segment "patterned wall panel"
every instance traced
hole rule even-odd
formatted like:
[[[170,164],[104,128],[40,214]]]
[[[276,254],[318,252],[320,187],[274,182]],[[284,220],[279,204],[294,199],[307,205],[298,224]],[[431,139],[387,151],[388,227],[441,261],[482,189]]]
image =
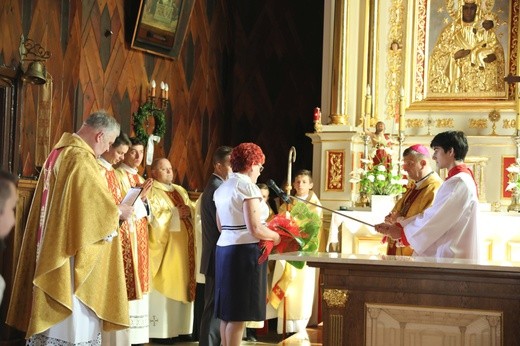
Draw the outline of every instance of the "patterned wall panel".
[[[166,137],[156,147],[156,156],[168,156],[175,170],[175,181],[190,190],[202,190],[212,169],[211,156],[216,147],[223,144],[234,145],[243,141],[253,141],[262,146],[267,156],[267,165],[263,177],[281,181],[286,173],[288,148],[293,145],[299,150],[295,168],[310,168],[312,161],[312,145],[304,133],[312,131],[312,109],[320,103],[323,2],[310,0],[297,2],[222,0],[196,0],[182,50],[177,61],[131,49],[128,40],[132,35],[134,24],[127,14],[136,12],[139,1],[111,0],[58,1],[54,0],[5,0],[0,4],[0,17],[3,29],[0,33],[0,64],[19,66],[18,48],[22,32],[53,53],[45,65],[53,80],[51,126],[48,133],[51,146],[58,141],[63,131],[75,131],[90,112],[103,108],[113,113],[126,131],[131,129],[132,115],[146,99],[149,80],[165,81],[170,87]],[[21,91],[20,157],[21,165],[19,172],[24,176],[35,176],[38,170],[35,163],[36,123],[39,86],[24,85]]]
[[[128,39],[132,34],[135,23],[128,15],[138,7],[139,1],[108,0],[62,1],[49,0],[13,1],[2,2],[0,9],[0,19],[6,29],[0,32],[0,64],[18,67],[20,59],[18,49],[23,27],[29,28],[24,33],[50,51],[52,55],[45,65],[53,80],[51,127],[48,134],[51,146],[57,142],[64,131],[75,131],[92,111],[103,109],[110,111],[121,122],[123,131],[131,131],[132,115],[146,99],[149,80],[163,81],[170,86],[169,106],[167,112],[167,123],[169,127],[165,138],[156,147],[156,156],[168,156],[176,171],[175,180],[190,190],[201,190],[212,169],[211,156],[216,147],[221,144],[225,123],[220,120],[230,115],[229,104],[225,99],[230,93],[222,88],[227,85],[222,79],[229,79],[229,71],[222,71],[222,60],[230,54],[230,35],[228,13],[223,5],[225,0],[213,0],[208,10],[205,1],[196,1],[183,48],[178,60],[167,59],[131,49]],[[20,150],[21,166],[19,170],[23,176],[36,176],[38,171],[35,160],[36,144],[36,123],[39,86],[24,85],[21,94],[21,139]],[[203,119],[212,126],[203,130]],[[203,151],[200,143],[206,143]]]

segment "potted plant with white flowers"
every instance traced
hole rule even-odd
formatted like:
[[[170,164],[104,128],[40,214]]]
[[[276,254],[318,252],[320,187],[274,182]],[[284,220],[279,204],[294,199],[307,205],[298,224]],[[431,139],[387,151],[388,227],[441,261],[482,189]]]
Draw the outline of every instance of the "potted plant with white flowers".
[[[392,207],[395,201],[395,197],[403,193],[408,182],[399,171],[399,165],[392,163],[391,155],[374,160],[377,154],[373,153],[372,160],[362,159],[363,167],[357,169],[352,172],[350,182],[355,183],[359,183],[359,191],[360,195],[370,196],[372,211],[386,210],[382,213],[389,211],[387,209]],[[378,207],[379,198],[384,200],[382,209]],[[377,196],[388,196],[382,198]]]

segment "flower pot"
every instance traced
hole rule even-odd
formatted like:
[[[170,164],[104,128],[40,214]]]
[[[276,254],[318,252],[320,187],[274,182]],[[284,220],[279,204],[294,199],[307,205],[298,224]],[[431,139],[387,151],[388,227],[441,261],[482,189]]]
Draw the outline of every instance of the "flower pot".
[[[384,217],[385,216],[391,211],[395,204],[395,196],[391,195],[372,195],[371,198],[371,211],[378,216]]]

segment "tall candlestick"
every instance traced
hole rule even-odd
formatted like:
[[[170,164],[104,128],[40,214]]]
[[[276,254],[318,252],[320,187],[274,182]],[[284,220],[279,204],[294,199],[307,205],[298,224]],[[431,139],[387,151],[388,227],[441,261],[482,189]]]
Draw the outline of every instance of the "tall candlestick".
[[[405,129],[405,124],[404,120],[405,114],[405,108],[404,93],[404,89],[401,89],[400,98],[400,103],[399,122],[399,133],[403,132]]]
[[[372,115],[371,109],[372,105],[371,96],[371,90],[370,85],[367,85],[366,99],[365,102],[365,113],[370,119],[371,113]]]
[[[163,98],[168,99],[168,97],[169,87],[167,83],[165,85],[165,90],[164,88],[165,92],[165,97]]]
[[[155,80],[152,80],[150,84],[151,86],[151,96],[154,97],[155,97],[155,94],[156,84]]]

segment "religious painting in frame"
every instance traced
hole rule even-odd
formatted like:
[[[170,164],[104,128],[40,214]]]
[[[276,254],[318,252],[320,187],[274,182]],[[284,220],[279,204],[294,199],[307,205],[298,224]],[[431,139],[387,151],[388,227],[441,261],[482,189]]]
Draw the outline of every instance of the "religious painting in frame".
[[[180,53],[189,22],[194,3],[194,0],[141,0],[131,43],[131,47],[137,49],[146,51],[150,53],[170,58],[177,58]]]
[[[414,0],[414,17],[407,22],[413,26],[413,42],[411,50],[412,73],[409,78],[411,89],[411,109],[458,108],[474,108],[476,104],[482,105],[491,105],[497,108],[513,108],[516,85],[506,83],[503,78],[509,74],[518,75],[517,61],[519,4],[520,0]]]
[[[327,150],[326,153],[327,162],[326,165],[326,191],[336,191],[340,192],[344,191],[345,164],[345,154],[344,150]]]
[[[505,190],[508,184],[509,178],[509,172],[506,170],[510,165],[515,163],[516,159],[514,156],[502,156],[502,173],[501,194],[502,198],[511,198],[512,194],[511,191],[507,191]]]

